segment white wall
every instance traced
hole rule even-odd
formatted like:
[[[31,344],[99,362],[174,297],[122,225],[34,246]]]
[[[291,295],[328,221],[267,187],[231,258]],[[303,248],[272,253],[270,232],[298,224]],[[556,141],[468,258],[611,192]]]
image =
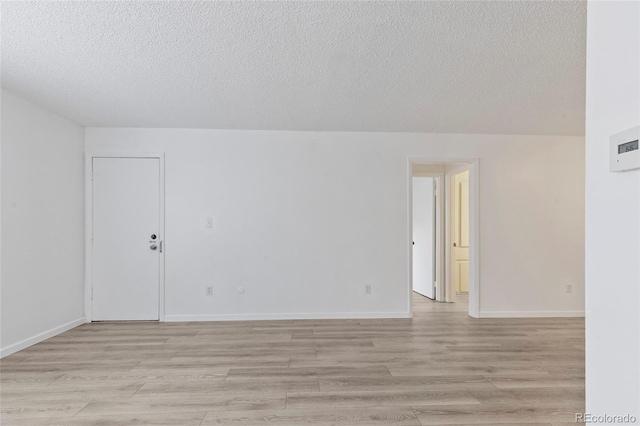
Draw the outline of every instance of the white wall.
[[[162,129],[122,129],[86,128],[86,149],[94,151],[166,152],[166,320],[269,317],[286,318],[304,317],[403,316],[408,314],[407,157],[428,155],[442,161],[480,157],[481,312],[485,315],[581,315],[584,309],[584,139],[580,137],[553,137],[424,134],[291,132]],[[205,217],[214,217],[214,230],[204,229]],[[214,285],[214,297],[205,297],[205,287]],[[372,295],[364,295],[365,284],[372,284]],[[564,293],[568,282],[574,285],[573,294]],[[235,291],[239,285],[246,289],[242,296]]]
[[[2,89],[1,134],[2,138],[1,235],[2,266],[1,271],[1,355],[7,355],[81,323],[84,319],[83,258],[83,161],[84,128]]]
[[[640,170],[621,173],[609,173],[609,135],[640,124],[640,30],[640,2],[602,2],[590,1],[588,5],[587,65],[586,156],[586,279],[587,345],[586,360],[587,412],[600,415],[606,413],[610,415],[630,413],[640,419]]]

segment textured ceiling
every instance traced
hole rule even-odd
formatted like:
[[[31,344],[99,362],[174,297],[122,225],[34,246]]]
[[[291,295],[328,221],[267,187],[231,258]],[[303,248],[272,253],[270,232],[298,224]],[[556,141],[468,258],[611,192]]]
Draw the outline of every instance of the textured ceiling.
[[[170,127],[256,129],[437,132],[582,135],[584,131],[586,2],[529,1],[319,2],[73,2],[2,2],[2,86],[86,126]]]

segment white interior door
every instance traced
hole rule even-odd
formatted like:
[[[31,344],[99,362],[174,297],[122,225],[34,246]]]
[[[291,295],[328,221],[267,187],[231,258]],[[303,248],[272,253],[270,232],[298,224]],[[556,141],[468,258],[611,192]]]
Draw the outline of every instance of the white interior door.
[[[435,298],[434,284],[435,280],[435,260],[436,224],[434,191],[435,179],[431,177],[413,177],[413,195],[412,199],[413,207],[413,290],[431,299]]]
[[[92,312],[92,320],[159,320],[160,260],[160,160],[156,158],[94,158],[92,164]]]
[[[456,292],[458,293],[465,294],[469,292],[469,172],[467,171],[454,176],[454,237],[453,250],[454,268],[453,272]]]

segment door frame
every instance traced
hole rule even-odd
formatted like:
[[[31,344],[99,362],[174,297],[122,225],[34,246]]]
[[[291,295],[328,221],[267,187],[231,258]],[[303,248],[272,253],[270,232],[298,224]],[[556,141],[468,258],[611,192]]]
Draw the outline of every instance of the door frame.
[[[446,209],[443,215],[445,223],[444,240],[445,248],[444,253],[444,280],[439,280],[439,287],[436,295],[443,295],[444,297],[438,297],[436,301],[454,302],[451,288],[453,282],[450,268],[445,266],[451,264],[452,254],[450,248],[452,238],[450,234],[450,226],[446,226],[450,221],[450,183],[448,178],[454,170],[462,171],[468,167],[469,173],[469,239],[469,305],[468,316],[479,319],[481,286],[480,273],[480,236],[479,227],[480,209],[479,194],[480,162],[478,158],[461,157],[444,158],[422,157],[408,157],[407,164],[407,214],[408,280],[408,310],[411,318],[413,316],[412,249],[413,226],[412,213],[412,171],[413,165],[423,165],[446,166],[456,163],[465,165],[445,171],[445,188],[441,193],[445,193],[445,202],[439,204]]]
[[[166,249],[165,226],[165,154],[158,152],[85,152],[84,176],[85,188],[85,261],[84,290],[85,322],[92,323],[92,258],[93,254],[92,245],[93,223],[93,186],[92,182],[93,158],[147,158],[159,160],[159,198],[160,202],[159,211],[159,241],[163,241],[164,250],[159,257],[159,303],[158,310],[160,323],[165,321],[165,253]]]
[[[411,229],[412,233],[410,239],[413,240],[413,177],[430,177],[435,179],[436,184],[436,204],[435,208],[436,212],[435,222],[435,247],[436,245],[434,267],[436,276],[434,294],[434,301],[444,301],[444,293],[442,292],[445,275],[445,260],[442,254],[444,253],[445,227],[444,205],[443,201],[445,172],[412,172],[410,186],[411,195],[410,200]],[[411,244],[411,272],[410,276],[411,286],[411,290],[413,293],[413,244]]]

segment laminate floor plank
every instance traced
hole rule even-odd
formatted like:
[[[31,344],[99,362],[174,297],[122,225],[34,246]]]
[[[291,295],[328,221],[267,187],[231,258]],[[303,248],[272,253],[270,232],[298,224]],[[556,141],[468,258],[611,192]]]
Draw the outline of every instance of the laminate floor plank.
[[[194,341],[222,344],[240,342],[248,343],[251,342],[260,342],[275,343],[292,341],[292,333],[269,333],[265,334],[253,333],[240,333],[220,335],[214,334],[201,334],[199,333],[192,337],[188,336],[169,337],[165,342],[169,344],[176,344],[189,343]]]
[[[446,363],[440,364],[412,365],[405,363],[388,367],[391,375],[400,377],[403,376],[410,376],[423,375],[427,376],[434,375],[446,376],[463,375],[482,375],[486,376],[497,375],[522,375],[526,374],[539,375],[547,372],[541,367],[534,365],[528,363],[524,365],[520,364],[516,365],[485,365],[481,363],[474,363],[471,365],[462,365],[456,364],[450,365]]]
[[[273,349],[275,345],[281,350],[286,350],[288,347],[290,350],[309,349],[315,350],[325,348],[338,348],[342,350],[346,350],[366,348],[375,348],[371,340],[345,341],[324,341],[302,340],[294,340],[289,342],[278,342],[277,344],[260,342],[253,342],[245,343],[242,347],[243,350],[261,351]]]
[[[376,408],[368,407],[366,408],[335,408],[330,410],[304,409],[291,409],[272,411],[232,412],[219,413],[209,412],[204,419],[201,425],[256,426],[272,425],[285,426],[298,426],[302,425],[325,426],[421,426],[416,416],[409,407],[394,407]]]
[[[223,366],[215,367],[185,364],[179,365],[166,365],[148,366],[139,369],[134,368],[126,372],[117,372],[116,376],[135,376],[150,377],[149,380],[162,381],[187,380],[207,380],[208,377],[226,377],[231,369]],[[73,376],[76,374],[69,374],[65,376]],[[257,364],[255,368],[261,368]]]
[[[162,323],[154,322],[102,322],[85,324],[0,360],[0,424],[7,425],[223,425],[251,426],[346,425],[358,426],[489,425],[563,426],[575,423],[575,413],[584,412],[584,320],[579,318],[475,319],[468,317],[464,295],[457,304],[439,304],[414,294],[414,319],[377,319]]]
[[[176,368],[187,369],[200,367],[201,368],[221,369],[226,368],[232,369],[251,368],[287,368],[289,364],[289,359],[283,357],[264,360],[257,359],[253,360],[249,359],[203,359],[171,360],[153,360],[143,361],[136,365],[131,371],[157,370],[166,368],[169,369]]]
[[[355,376],[360,377],[364,375],[379,376],[390,376],[389,369],[385,366],[349,366],[323,366],[319,367],[291,368],[268,368],[258,369],[254,368],[250,369],[244,368],[231,369],[225,380],[235,380],[239,379],[244,380],[250,379],[255,380],[279,380],[287,378],[322,377],[326,378],[331,377],[350,377]]]
[[[384,349],[347,351],[338,351],[316,350],[316,358],[321,359],[353,361],[358,359],[375,360],[388,360],[394,362],[431,361],[436,364],[437,362],[433,356],[438,355],[451,354],[445,349],[433,349],[425,348],[422,352],[418,351],[403,351],[400,349],[395,349],[391,350],[382,348]],[[293,353],[292,357],[297,357]]]
[[[294,357],[305,358],[316,358],[316,350],[312,349],[294,349],[282,350],[279,348],[274,348],[269,350],[265,350],[257,352],[239,349],[228,351],[209,351],[201,349],[195,350],[183,350],[176,353],[171,361],[177,361],[181,362],[192,359],[221,360],[227,359],[248,360],[261,360],[268,361],[270,360]]]
[[[261,395],[252,394],[244,395],[220,395],[216,394],[200,395],[178,395],[160,396],[156,395],[145,397],[119,398],[94,400],[77,412],[75,416],[94,416],[116,414],[149,413],[168,413],[214,411],[228,411],[274,409],[284,409],[286,396],[282,393],[265,392]]]
[[[4,368],[0,370],[0,389],[9,386],[27,387],[35,385],[42,386],[46,385],[63,376],[63,373],[57,372],[33,372],[33,373],[21,371],[15,372],[7,371]],[[3,360],[0,360],[1,365]]]
[[[0,398],[5,401],[29,400],[33,399],[44,401],[83,399],[116,398],[127,398],[133,396],[144,384],[140,382],[102,382],[96,381],[82,384],[57,381],[46,386],[39,387],[21,388],[19,389],[15,387],[9,388],[3,386],[0,394]]]
[[[182,339],[185,337],[171,337],[163,338],[138,336],[137,337],[133,335],[124,337],[123,336],[111,337],[107,334],[97,336],[83,336],[63,337],[59,335],[48,340],[52,343],[62,343],[66,345],[77,343],[78,344],[87,343],[85,344],[107,345],[111,346],[116,345],[141,344],[147,344],[154,345],[167,343],[169,339]]]
[[[0,412],[0,418],[3,425],[6,420],[12,420],[24,417],[39,417],[44,418],[67,417],[73,416],[85,407],[91,402],[91,398],[75,398],[71,397],[66,399],[48,400],[43,400],[32,398],[28,400],[8,398],[3,398],[2,405]]]
[[[429,365],[436,366],[437,364],[426,356],[424,360],[413,359],[409,359],[405,357],[398,357],[381,356],[377,357],[364,357],[360,360],[356,357],[349,359],[332,359],[310,358],[303,359],[301,358],[290,358],[290,368],[328,367],[353,367],[355,368],[363,366],[383,366],[392,365],[396,363],[401,363],[407,365],[417,365],[422,366]]]
[[[197,426],[201,424],[207,412],[201,412],[171,413],[139,413],[108,415],[102,415],[94,417],[88,416],[57,418],[44,418],[24,417],[17,419],[3,419],[3,426],[133,426],[140,425],[163,426]]]
[[[163,383],[167,384],[179,382],[189,382],[196,383],[202,381],[223,381],[229,372],[229,368],[223,368],[217,372],[213,372],[209,370],[189,369],[184,369],[180,370],[174,369],[161,369],[156,375],[154,371],[116,373],[107,375],[102,372],[75,372],[59,376],[55,380],[60,383],[68,383],[72,386],[80,387],[94,382],[101,383],[117,382],[124,383],[134,382],[151,383]]]
[[[73,362],[71,361],[62,363],[36,362],[19,363],[8,366],[2,370],[2,375],[7,372],[20,373],[40,373],[59,372],[63,374],[67,372],[92,370],[105,371],[128,371],[138,365],[141,361],[130,361],[124,362],[120,361],[108,362],[100,362],[100,360],[95,360],[91,362]]]
[[[323,392],[350,391],[383,391],[391,389],[396,390],[447,390],[456,389],[463,390],[471,388],[478,389],[495,389],[494,385],[483,376],[479,375],[471,376],[459,376],[421,376],[399,377],[390,376],[374,377],[352,377],[328,379],[319,379],[319,389]]]
[[[96,364],[100,364],[117,363],[115,364],[130,363],[137,360],[139,362],[151,360],[170,360],[178,355],[176,351],[166,352],[162,351],[125,352],[105,351],[98,354],[94,353],[84,353],[80,354],[74,353],[60,353],[54,352],[34,355],[29,358],[29,364],[35,363],[42,364],[58,364],[73,363]]]
[[[563,388],[567,387],[583,389],[585,381],[585,374],[545,374],[540,376],[530,375],[523,375],[499,376],[495,375],[487,379],[490,383],[499,389],[528,388],[552,388],[556,387]]]
[[[271,392],[279,393],[296,392],[319,392],[319,386],[318,380],[314,378],[303,378],[301,379],[271,381],[258,381],[252,380],[242,381],[238,380],[234,381],[226,381],[222,380],[212,381],[188,382],[179,382],[167,387],[166,383],[145,383],[135,394],[135,398],[142,397],[176,395],[202,395],[215,394],[232,395],[267,394]]]
[[[546,388],[536,387],[531,388],[520,388],[489,390],[482,390],[478,391],[471,389],[468,391],[483,404],[496,405],[504,405],[524,407],[533,407],[567,409],[573,409],[577,412],[584,412],[584,406],[585,396],[583,388],[551,387]]]
[[[483,424],[487,425],[502,424],[518,425],[525,424],[547,424],[559,422],[575,421],[575,413],[569,409],[556,409],[525,407],[521,407],[513,405],[487,404],[479,405],[437,406],[412,406],[412,409],[420,421],[422,425],[476,425]]]
[[[459,389],[455,390],[430,390],[370,391],[312,392],[287,394],[287,407],[296,408],[321,408],[330,409],[334,407],[370,407],[393,406],[408,406],[422,404],[444,405],[475,404],[481,404],[467,389]]]

